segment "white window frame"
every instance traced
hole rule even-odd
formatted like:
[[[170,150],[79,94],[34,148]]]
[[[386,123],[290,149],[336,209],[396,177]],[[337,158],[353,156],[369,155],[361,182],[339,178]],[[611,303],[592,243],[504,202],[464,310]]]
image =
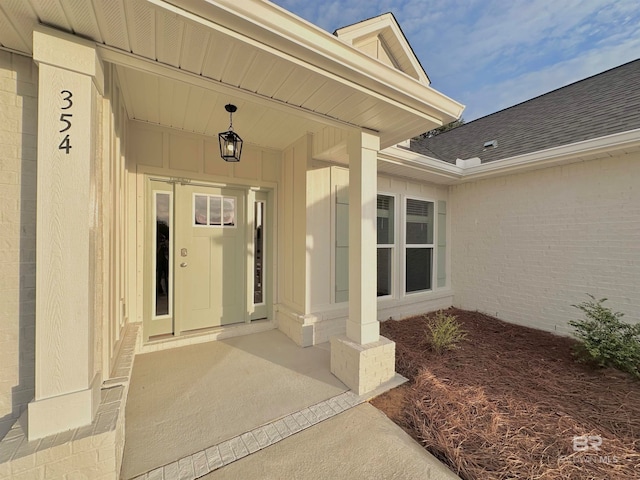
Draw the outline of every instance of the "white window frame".
[[[436,219],[433,217],[433,235],[431,244],[408,244],[406,241],[407,217],[407,201],[408,199],[431,203],[433,206],[433,216],[435,217],[437,213],[437,201],[431,198],[411,195],[402,195],[402,206],[400,254],[401,258],[400,281],[402,290],[402,297],[410,297],[427,294],[434,292],[434,282],[438,279],[434,279],[434,275],[438,275],[435,268],[436,254],[436,249],[437,235],[437,230]],[[406,277],[406,253],[408,248],[416,248],[431,249],[431,268],[430,289],[420,290],[411,292],[407,292]]]
[[[238,208],[238,197],[204,193],[193,192],[192,197],[192,203],[191,226],[195,228],[237,228],[237,217],[236,213]],[[221,215],[224,215],[224,200],[228,198],[234,200],[234,215],[236,218],[233,225],[225,225],[223,222],[219,225],[209,225],[210,217],[210,197],[221,198]],[[207,212],[206,214],[207,224],[195,224],[196,204],[196,196],[207,197]]]
[[[261,211],[262,219],[262,302],[258,303],[255,303],[255,295],[252,295],[253,306],[262,306],[266,305],[266,274],[267,270],[266,266],[267,254],[266,229],[267,207],[267,203],[265,199],[254,199],[253,204],[253,213],[254,219],[252,233],[252,240],[255,256],[255,249],[256,207],[257,204],[262,204],[262,213]],[[255,259],[254,257],[253,272],[253,277],[255,280]],[[252,281],[252,293],[255,293],[255,286]]]
[[[377,192],[376,201],[378,195],[386,196],[393,198],[393,220],[394,242],[393,244],[377,244],[377,249],[384,248],[391,248],[391,259],[390,282],[391,291],[390,295],[377,296],[377,300],[386,300],[396,298],[398,290],[398,283],[397,266],[399,265],[398,260],[398,246],[399,242],[398,219],[398,194],[382,191]],[[377,223],[377,210],[376,212],[376,225]],[[376,240],[377,238],[377,230],[376,232]],[[376,252],[376,259],[377,257],[377,250]]]
[[[173,192],[165,190],[152,190],[153,206],[153,215],[154,227],[152,231],[152,244],[156,249],[157,243],[157,227],[155,223],[157,220],[157,198],[159,194],[169,196],[169,256],[168,263],[169,261],[168,283],[167,287],[168,291],[168,305],[167,314],[160,315],[156,315],[157,297],[157,254],[152,254],[152,277],[151,314],[150,318],[154,320],[170,318],[173,316],[173,265],[174,259],[173,254],[175,230],[174,226],[173,211],[174,206],[173,201]]]

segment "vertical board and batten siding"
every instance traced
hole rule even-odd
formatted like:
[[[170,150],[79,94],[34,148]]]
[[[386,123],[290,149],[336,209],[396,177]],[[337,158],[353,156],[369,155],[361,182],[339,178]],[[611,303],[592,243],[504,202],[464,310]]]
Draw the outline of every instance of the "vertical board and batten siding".
[[[282,218],[278,245],[279,269],[278,281],[279,289],[279,303],[301,315],[305,314],[308,303],[306,285],[306,227],[307,223],[306,214],[306,178],[307,164],[310,157],[309,150],[309,138],[305,136],[284,150],[282,157],[282,182],[280,190],[280,213]]]
[[[0,439],[3,437],[35,394],[35,305],[36,269],[36,170],[38,70],[31,58],[0,51],[0,102],[2,109],[0,120],[0,214],[0,287]]]
[[[637,152],[616,157],[576,163],[452,186],[450,196],[451,211],[454,303],[457,307],[482,311],[511,322],[562,334],[570,332],[567,321],[581,317],[581,313],[570,305],[589,299],[585,293],[610,299],[607,303],[613,310],[625,313],[625,321],[640,322],[640,156]]]
[[[93,182],[101,197],[98,203],[99,231],[96,237],[96,270],[95,275],[96,317],[100,320],[95,330],[98,332],[96,345],[101,351],[96,358],[100,358],[103,372],[103,379],[110,378],[125,325],[134,304],[131,290],[133,265],[127,262],[128,242],[135,231],[127,221],[127,213],[130,208],[129,193],[133,187],[127,175],[127,163],[125,147],[127,136],[127,115],[118,78],[114,73],[115,69],[108,65],[105,69],[105,97],[100,99],[101,107],[101,141],[97,146],[100,150],[97,157],[103,159],[92,174]]]
[[[314,162],[307,173],[307,211],[308,287],[311,297],[306,321],[313,323],[313,344],[322,343],[334,335],[344,334],[348,311],[348,193],[349,173],[348,168],[327,165],[322,162]],[[397,277],[402,274],[398,261],[395,261],[393,285],[396,289],[394,298],[378,300],[378,320],[397,319],[412,315],[451,306],[452,300],[448,270],[449,261],[446,245],[448,188],[425,183],[420,183],[397,177],[378,175],[378,192],[396,195],[396,258],[402,253],[399,242],[401,225],[402,209],[401,199],[406,195],[433,201],[439,210],[438,220],[439,242],[444,251],[439,257],[445,264],[440,264],[435,273],[438,280],[432,291],[403,297],[399,294]]]
[[[129,121],[127,146],[129,168],[137,188],[129,192],[130,201],[136,205],[137,213],[130,218],[136,217],[137,240],[128,243],[135,246],[135,252],[129,252],[130,264],[137,264],[136,283],[136,302],[135,315],[136,321],[142,321],[143,316],[144,228],[145,177],[148,175],[166,178],[181,178],[205,182],[222,183],[247,187],[262,187],[274,190],[280,181],[282,153],[274,150],[261,148],[247,144],[243,145],[242,161],[238,163],[229,163],[221,159],[217,138],[177,130],[136,121]],[[296,283],[289,278],[288,282],[292,286]],[[297,291],[301,288],[302,282],[298,282]],[[278,198],[278,204],[284,199]],[[304,251],[304,245],[298,248]],[[273,211],[277,211],[274,204]],[[274,224],[278,223],[274,217]],[[275,267],[271,271],[275,274]],[[275,203],[275,197],[271,200]]]

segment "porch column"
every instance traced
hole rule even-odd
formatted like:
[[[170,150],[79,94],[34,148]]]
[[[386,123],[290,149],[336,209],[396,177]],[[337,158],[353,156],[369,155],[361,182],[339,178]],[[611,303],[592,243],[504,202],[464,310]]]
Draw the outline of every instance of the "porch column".
[[[91,187],[91,163],[96,151],[97,99],[103,80],[102,68],[93,43],[42,26],[33,33],[33,57],[39,68],[37,177],[36,311],[35,398],[28,406],[28,439],[32,440],[92,423],[100,398],[101,373],[95,373],[94,356],[94,329],[91,245],[90,240],[97,209]]]
[[[331,371],[354,391],[360,395],[373,390],[394,376],[395,354],[395,343],[379,335],[379,323],[377,319],[377,237],[376,233],[377,203],[377,154],[379,150],[379,137],[365,132],[358,132],[350,135],[347,146],[349,158],[349,315],[346,327],[346,335],[331,338]]]

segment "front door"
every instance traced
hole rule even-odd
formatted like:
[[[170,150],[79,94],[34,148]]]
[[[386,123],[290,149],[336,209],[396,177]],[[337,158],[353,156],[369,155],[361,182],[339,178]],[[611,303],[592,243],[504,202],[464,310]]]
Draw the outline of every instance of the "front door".
[[[176,326],[181,331],[185,331],[244,322],[246,313],[246,245],[244,212],[246,192],[241,190],[176,184],[175,303]]]
[[[185,184],[149,179],[147,202],[147,247],[145,251],[145,289],[144,334],[146,341],[155,336],[174,335],[195,330],[243,322],[258,318],[264,318],[267,314],[255,315],[250,294],[254,281],[248,262],[253,246],[255,235],[248,235],[249,223],[253,224],[254,206],[250,209],[251,222],[247,222],[246,203],[250,192],[242,189]],[[258,267],[263,271],[263,254]],[[261,283],[260,292],[265,292]],[[254,303],[264,304],[263,300]]]

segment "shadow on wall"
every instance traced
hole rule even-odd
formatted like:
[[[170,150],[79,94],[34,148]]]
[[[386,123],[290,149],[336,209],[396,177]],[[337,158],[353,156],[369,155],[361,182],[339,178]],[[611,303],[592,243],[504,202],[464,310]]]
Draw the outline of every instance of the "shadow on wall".
[[[13,383],[17,372],[17,384],[11,387],[11,412],[0,418],[0,440],[4,437],[15,421],[27,407],[28,403],[33,399],[35,390],[35,302],[36,280],[36,225],[37,161],[37,94],[38,70],[31,58],[10,54],[11,70],[16,76],[15,112],[21,108],[21,117],[7,123],[12,131],[6,132],[16,137],[20,135],[16,149],[19,162],[18,175],[19,198],[14,199],[19,209],[19,254],[14,255],[10,261],[19,262],[19,275],[15,287],[17,291],[18,313],[17,326],[11,318],[9,328],[13,330],[17,327],[17,364],[11,374],[11,378],[1,378]]]

